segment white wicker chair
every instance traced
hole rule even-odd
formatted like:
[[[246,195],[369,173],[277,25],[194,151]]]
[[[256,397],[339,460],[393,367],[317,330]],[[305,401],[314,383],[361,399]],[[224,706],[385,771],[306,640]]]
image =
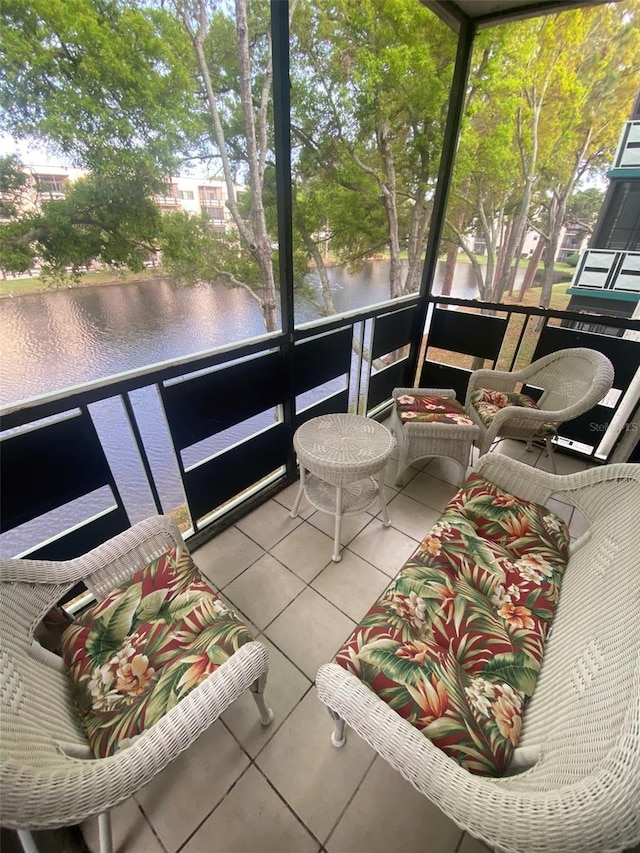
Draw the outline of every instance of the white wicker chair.
[[[535,438],[542,425],[549,422],[559,425],[590,410],[605,396],[612,387],[614,376],[613,366],[606,356],[595,350],[584,348],[572,348],[558,351],[538,359],[523,369],[516,371],[477,370],[472,373],[468,385],[465,406],[468,412],[481,431],[478,447],[481,455],[488,453],[496,438],[508,438],[524,440],[529,442]],[[512,393],[520,383],[543,389],[543,393],[538,401],[539,409],[530,409],[517,406],[507,406],[496,414],[487,428],[470,400],[472,392],[481,388]],[[551,437],[546,437],[546,444],[552,467],[556,470]]]
[[[464,830],[501,850],[523,853],[613,853],[636,845],[640,839],[640,586],[638,577],[640,465],[610,465],[568,476],[548,474],[494,453],[481,459],[478,468],[484,476],[516,495],[544,503],[555,493],[580,509],[589,521],[589,530],[572,544],[558,605],[534,695],[525,713],[522,737],[515,755],[522,772],[494,779],[470,774],[388,706],[352,674],[333,662],[319,669],[316,682],[320,698],[328,706],[337,725],[332,740],[337,747],[344,742],[344,720],[387,761]]]
[[[106,758],[96,759],[90,754],[86,736],[74,712],[69,680],[60,657],[42,647],[34,638],[34,630],[46,612],[81,579],[99,601],[136,571],[175,545],[184,546],[177,526],[166,517],[155,517],[138,524],[80,558],[64,562],[0,560],[0,823],[17,830],[25,851],[35,851],[29,830],[53,828],[77,823],[99,813],[101,853],[110,853],[112,845],[108,810],[132,795],[190,745],[249,686],[255,696],[263,726],[274,718],[262,695],[269,661],[266,646],[257,642],[246,643],[154,725],[136,738],[129,747]]]

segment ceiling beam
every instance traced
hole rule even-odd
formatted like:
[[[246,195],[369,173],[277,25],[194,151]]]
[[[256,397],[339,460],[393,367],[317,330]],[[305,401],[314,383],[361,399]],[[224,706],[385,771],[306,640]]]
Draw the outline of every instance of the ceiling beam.
[[[466,21],[473,20],[479,29],[542,15],[555,14],[564,11],[597,5],[607,2],[620,2],[620,0],[530,0],[530,2],[510,2],[510,0],[503,0],[494,11],[483,13],[482,9],[486,8],[485,4],[477,0],[472,4],[467,0],[459,3],[454,0],[420,0],[423,4],[429,8],[458,33],[461,23]],[[473,9],[470,14],[466,10]]]

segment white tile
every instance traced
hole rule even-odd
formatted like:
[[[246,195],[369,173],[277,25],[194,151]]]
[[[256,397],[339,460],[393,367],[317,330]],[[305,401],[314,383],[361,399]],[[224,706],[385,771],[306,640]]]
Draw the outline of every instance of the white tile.
[[[315,689],[309,692],[257,758],[256,763],[301,819],[320,841],[324,841],[352,796],[374,756],[373,750],[360,738],[353,735],[342,749],[337,749],[331,745],[330,737],[333,726],[326,707],[318,698]]]
[[[350,551],[345,549],[340,563],[330,563],[312,583],[312,587],[353,620],[359,622],[390,582],[390,578]]]
[[[219,719],[187,750],[181,754],[147,785],[136,794],[136,799],[143,809],[151,825],[169,853],[174,853],[186,840],[198,824],[206,818],[248,766],[250,760]]]
[[[574,509],[574,507],[551,497],[546,503],[547,508],[553,511],[557,515],[565,521],[568,526],[570,524]]]
[[[501,454],[509,456],[509,457],[530,465],[535,466],[539,458],[542,451],[534,445],[531,450],[528,450],[527,443],[523,441],[518,441],[511,439],[502,439],[494,445],[492,451]]]
[[[367,512],[364,512],[354,515],[342,517],[340,541],[343,546],[348,545],[358,534],[363,529],[371,522],[374,516]],[[331,543],[333,543],[335,527],[335,516],[329,514],[321,511],[316,511],[309,519],[309,523],[313,525],[330,537]]]
[[[263,548],[269,550],[302,522],[300,516],[292,520],[287,509],[272,499],[265,503],[238,521],[236,525],[243,532]]]
[[[266,645],[269,650],[269,668],[265,693],[266,702],[273,711],[275,716],[274,720],[270,726],[264,726],[260,723],[255,700],[248,689],[222,714],[222,719],[250,756],[254,757],[273,736],[295,706],[311,687],[312,681],[305,676],[262,634],[258,639]]]
[[[452,459],[448,457],[434,457],[423,470],[429,475],[459,488],[463,480],[463,473],[465,478],[473,471],[470,466],[463,471],[462,467]]]
[[[132,797],[110,811],[114,847],[114,851],[123,851],[123,853],[163,853],[163,847],[155,836],[151,827],[140,808]],[[81,828],[87,846],[92,853],[100,853],[98,822],[98,817],[96,816],[82,823]]]
[[[298,480],[274,496],[274,500],[281,504],[289,510],[293,509],[299,490],[299,480]],[[315,511],[315,507],[311,505],[303,494],[298,511],[299,517],[305,519],[312,515]]]
[[[589,528],[589,522],[585,515],[577,508],[575,508],[569,528],[571,538],[575,540],[585,533],[586,533]]]
[[[566,475],[586,470],[588,466],[587,460],[582,459],[560,452],[556,450],[553,455],[555,462],[558,475]],[[550,472],[554,472],[551,463],[545,451],[543,450],[536,465],[538,469]]]
[[[347,617],[312,589],[307,587],[265,631],[265,635],[311,679],[315,679],[316,672],[322,664],[329,662],[354,629],[356,623]]]
[[[375,519],[349,544],[349,551],[354,552],[390,577],[394,577],[418,546],[419,542],[392,526],[385,528],[380,519]]]
[[[404,853],[455,853],[463,832],[430,801],[414,789],[405,779],[378,756],[326,845],[327,853],[384,853],[400,850]],[[347,744],[351,744],[355,734],[349,731]]]
[[[203,545],[194,552],[194,560],[202,572],[213,584],[217,589],[221,589],[264,554],[264,550],[247,536],[235,527],[230,527]]]
[[[494,849],[487,846],[482,842],[465,832],[461,845],[456,853],[486,853],[486,851],[491,851]]]
[[[389,514],[392,526],[419,542],[425,537],[441,515],[440,511],[430,507],[401,493],[389,504]]]
[[[455,486],[433,477],[429,473],[419,472],[403,490],[402,494],[412,498],[421,502],[432,508],[442,511],[458,490]]]
[[[305,587],[305,583],[270,554],[266,554],[256,562],[225,588],[225,594],[232,603],[243,611],[259,629],[264,629]]]
[[[317,853],[319,845],[294,816],[257,769],[252,765],[183,849],[182,853],[274,853]]]
[[[304,522],[271,549],[271,554],[304,581],[308,583],[314,578],[331,559],[333,551],[333,542],[327,535],[308,522]]]

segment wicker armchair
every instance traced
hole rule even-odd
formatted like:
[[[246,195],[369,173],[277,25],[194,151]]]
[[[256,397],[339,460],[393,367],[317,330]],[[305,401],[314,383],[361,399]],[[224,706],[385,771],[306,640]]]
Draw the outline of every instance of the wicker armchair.
[[[637,555],[640,544],[636,512],[640,501],[640,465],[610,465],[567,476],[549,474],[493,453],[480,460],[478,468],[484,476],[515,495],[544,504],[554,493],[580,509],[590,523],[587,532],[572,544],[552,630],[547,639],[541,672],[531,701],[525,713],[522,736],[511,769],[512,775],[493,778],[472,775],[437,747],[352,674],[333,662],[319,669],[316,682],[321,700],[328,705],[337,726],[331,741],[338,747],[344,742],[344,720],[415,787],[464,830],[503,851],[515,853],[611,853],[635,846],[640,838],[640,632]]]
[[[130,741],[131,745],[103,758],[94,758],[74,707],[69,676],[60,657],[34,640],[34,631],[44,615],[81,579],[99,602],[144,567],[174,546],[186,550],[177,526],[166,517],[155,517],[140,523],[83,556],[63,563],[14,559],[0,561],[0,786],[0,821],[4,827],[17,829],[25,851],[36,851],[29,830],[73,825],[99,813],[101,853],[110,853],[112,846],[109,810],[135,793],[192,743],[248,687],[253,691],[263,725],[268,725],[274,717],[262,696],[268,664],[267,648],[259,642],[246,642],[154,724]]]
[[[546,442],[547,450],[554,472],[555,468],[552,439],[556,427],[590,410],[605,396],[612,387],[614,376],[613,366],[605,356],[597,351],[585,348],[573,348],[558,351],[540,358],[521,370],[511,372],[480,369],[472,373],[468,385],[465,407],[482,432],[478,445],[481,455],[488,453],[496,438],[510,438],[531,441],[535,438],[543,438]],[[483,389],[510,394],[516,390],[516,386],[524,384],[544,390],[537,403],[538,408],[527,408],[521,405],[507,405],[491,417],[482,418],[474,404],[474,392]],[[545,429],[545,425],[553,425],[551,429]]]

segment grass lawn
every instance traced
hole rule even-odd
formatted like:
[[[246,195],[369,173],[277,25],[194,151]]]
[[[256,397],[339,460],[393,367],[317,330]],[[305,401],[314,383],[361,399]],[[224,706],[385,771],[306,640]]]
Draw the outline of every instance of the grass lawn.
[[[523,318],[519,316],[513,316],[510,321],[505,334],[499,358],[496,367],[500,369],[509,369],[522,327]],[[428,359],[434,361],[453,366],[474,369],[479,366],[472,356],[430,347],[428,351]],[[521,343],[516,367],[522,367],[530,362],[538,339],[537,325],[536,318],[532,318],[527,325],[527,330]],[[566,292],[569,286],[569,282],[565,282],[554,285],[549,307],[553,310],[566,310],[571,295]],[[541,287],[533,287],[526,293],[522,302],[518,302],[517,295],[505,302],[505,307],[510,304],[516,306],[538,307],[541,294]],[[465,312],[472,313],[480,313],[480,308],[474,309],[464,308]],[[491,367],[490,362],[486,362],[485,367]]]
[[[0,296],[18,296],[31,293],[47,292],[59,289],[140,282],[161,276],[161,270],[157,269],[146,269],[138,273],[127,271],[119,273],[110,270],[98,271],[85,274],[77,281],[70,280],[64,283],[48,283],[38,276],[23,278],[4,279],[0,280]]]

